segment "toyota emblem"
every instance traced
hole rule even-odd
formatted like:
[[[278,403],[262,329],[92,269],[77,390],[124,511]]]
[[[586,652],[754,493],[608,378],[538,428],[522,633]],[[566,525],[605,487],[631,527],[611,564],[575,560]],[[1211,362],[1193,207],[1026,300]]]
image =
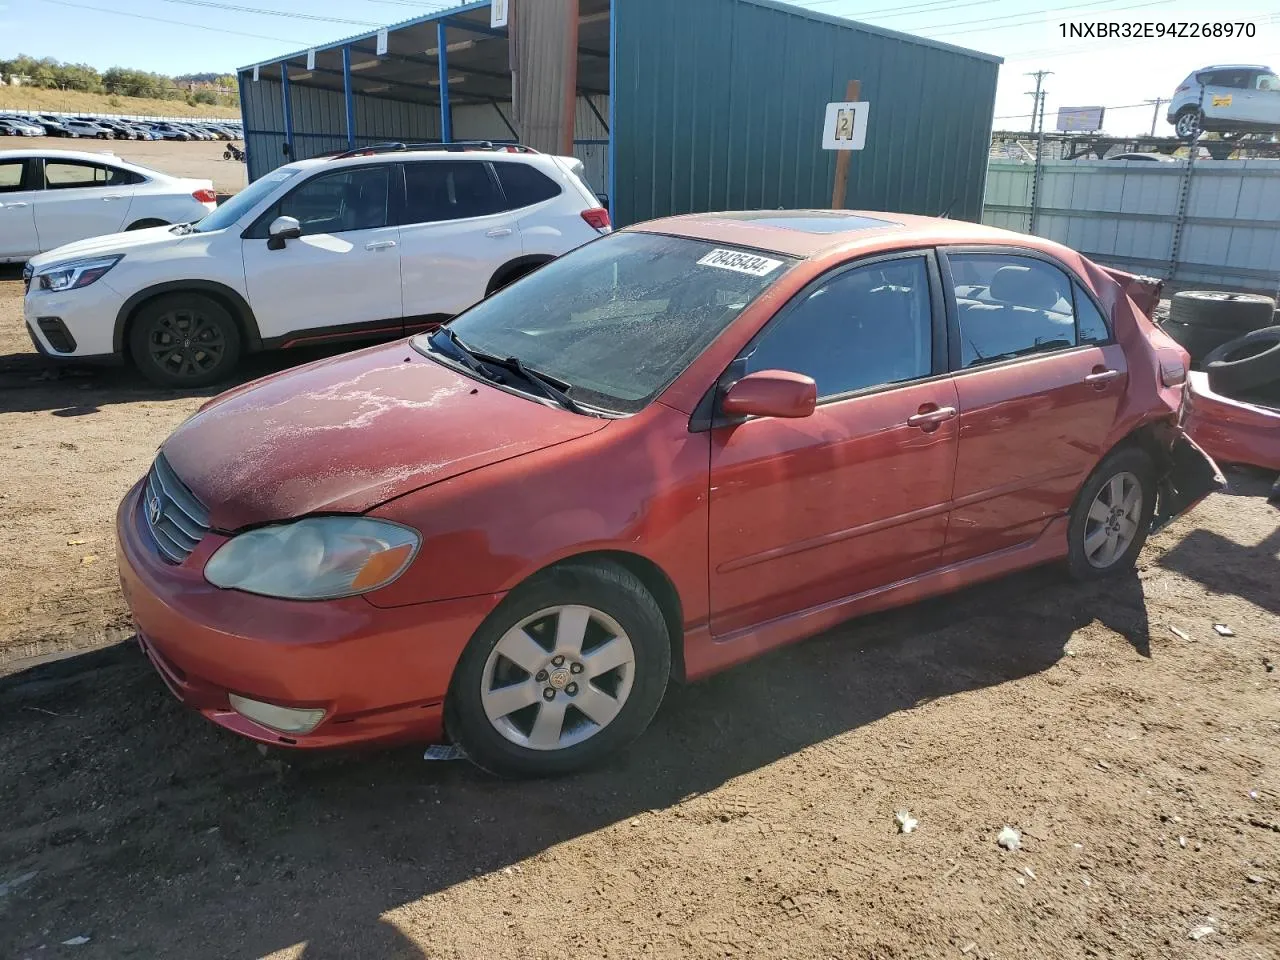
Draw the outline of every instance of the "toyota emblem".
[[[147,507],[149,520],[154,525],[160,520],[162,510],[159,496],[154,496],[149,499]]]

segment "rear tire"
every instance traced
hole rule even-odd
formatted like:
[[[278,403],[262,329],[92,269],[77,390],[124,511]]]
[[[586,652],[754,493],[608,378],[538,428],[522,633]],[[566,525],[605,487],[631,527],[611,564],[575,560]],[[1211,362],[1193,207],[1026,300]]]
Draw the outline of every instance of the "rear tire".
[[[1149,533],[1154,512],[1157,488],[1155,467],[1149,455],[1140,448],[1127,446],[1114,451],[1102,460],[1081,489],[1070,515],[1068,531],[1068,569],[1073,578],[1082,581],[1094,580],[1125,573],[1133,567]]]
[[[538,575],[511,592],[472,637],[459,662],[451,684],[446,714],[450,734],[477,766],[502,777],[538,777],[568,774],[615,755],[638,737],[650,723],[665,693],[671,666],[670,640],[665,619],[656,601],[635,576],[615,563],[569,563]]]
[[[230,375],[238,363],[241,346],[241,336],[235,320],[225,307],[216,300],[200,293],[176,293],[157,298],[143,305],[134,316],[129,332],[129,352],[138,371],[154,385],[171,388],[198,388],[216,383]]]
[[[1178,138],[1187,141],[1195,141],[1200,135],[1202,131],[1202,118],[1200,110],[1195,107],[1188,107],[1179,112],[1175,119],[1175,132]]]

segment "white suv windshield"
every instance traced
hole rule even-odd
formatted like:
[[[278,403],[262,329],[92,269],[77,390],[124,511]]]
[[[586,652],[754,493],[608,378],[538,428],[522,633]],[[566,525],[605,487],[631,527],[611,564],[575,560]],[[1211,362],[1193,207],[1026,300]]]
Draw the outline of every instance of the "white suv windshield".
[[[466,311],[447,325],[466,349],[502,360],[515,357],[535,373],[564,385],[572,400],[607,412],[630,413],[640,410],[683,371],[756,297],[780,278],[795,261],[784,255],[739,250],[691,239],[643,233],[618,233],[580,247]],[[421,353],[449,357],[447,345],[424,334],[413,341]]]
[[[261,178],[223,203],[194,226],[194,232],[208,232],[225,229],[240,220],[242,216],[300,171],[296,169],[282,168]]]

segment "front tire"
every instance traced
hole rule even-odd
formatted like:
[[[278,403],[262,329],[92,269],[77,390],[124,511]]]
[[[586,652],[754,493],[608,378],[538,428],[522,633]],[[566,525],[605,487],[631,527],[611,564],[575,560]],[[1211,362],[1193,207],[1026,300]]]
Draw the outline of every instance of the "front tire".
[[[222,304],[206,295],[195,293],[179,293],[160,297],[145,304],[134,317],[129,336],[130,355],[139,372],[154,385],[172,388],[195,388],[207,386],[226,379],[238,364],[242,339],[236,321]]]
[[[513,591],[472,637],[455,670],[447,705],[448,731],[476,766],[502,777],[556,776],[576,771],[617,753],[637,738],[649,724],[665,693],[671,666],[670,636],[660,607],[641,582],[621,565],[606,563],[570,563],[538,575]]]
[[[1074,578],[1081,581],[1094,580],[1117,575],[1132,569],[1149,533],[1154,512],[1157,488],[1155,468],[1150,456],[1139,447],[1123,447],[1105,457],[1082,487],[1070,516],[1068,531],[1068,568]]]

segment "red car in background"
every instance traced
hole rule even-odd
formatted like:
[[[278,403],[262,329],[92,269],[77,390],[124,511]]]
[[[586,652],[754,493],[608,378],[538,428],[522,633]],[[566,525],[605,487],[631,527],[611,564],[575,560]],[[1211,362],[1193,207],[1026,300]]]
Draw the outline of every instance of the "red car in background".
[[[694,680],[851,618],[1054,560],[1084,580],[1129,572],[1148,532],[1222,484],[1216,468],[1177,426],[1188,356],[1142,313],[1143,284],[1048,241],[961,222],[876,213],[775,211],[694,215],[641,224],[579,248],[470,309],[434,333],[313,363],[233,390],[211,401],[175,432],[118,510],[119,567],[140,642],[172,692],[215,723],[264,743],[303,747],[452,737],[478,765],[507,776],[564,773],[616,752],[647,727],[671,679]]]

